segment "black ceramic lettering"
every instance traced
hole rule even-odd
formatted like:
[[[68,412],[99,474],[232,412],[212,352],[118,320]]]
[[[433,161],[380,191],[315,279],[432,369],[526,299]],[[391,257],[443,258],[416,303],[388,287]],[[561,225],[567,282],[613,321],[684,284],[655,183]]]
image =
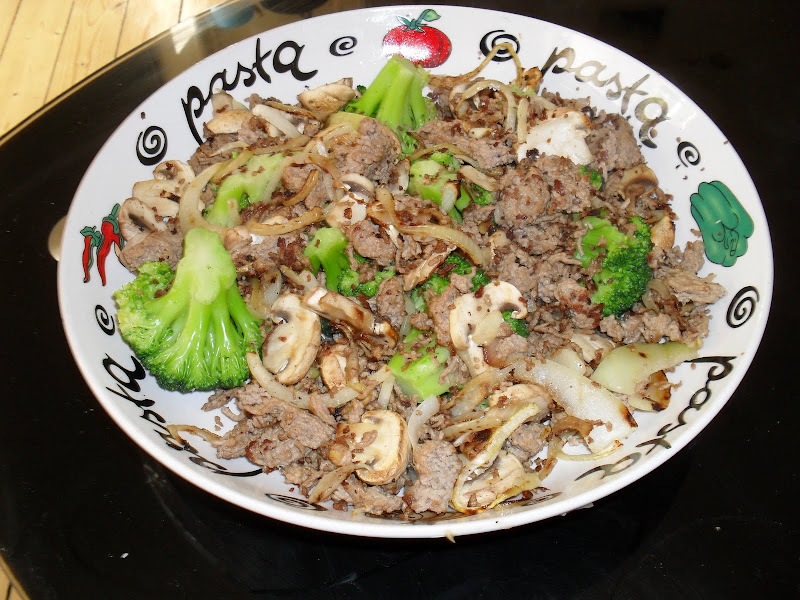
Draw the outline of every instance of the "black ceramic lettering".
[[[131,356],[131,360],[134,366],[133,370],[126,369],[108,355],[102,362],[104,368],[111,377],[121,385],[132,391],[137,392],[141,389],[138,381],[144,379],[146,373],[143,366],[135,356]],[[123,380],[114,373],[118,370],[126,376]]]
[[[295,79],[299,81],[305,81],[315,76],[318,71],[314,70],[309,72],[302,71],[299,66],[299,60],[304,46],[298,44],[292,41],[286,41],[278,46],[273,57],[273,67],[276,73],[285,73],[290,71]],[[282,57],[286,50],[292,50],[292,58],[290,62],[284,62]]]

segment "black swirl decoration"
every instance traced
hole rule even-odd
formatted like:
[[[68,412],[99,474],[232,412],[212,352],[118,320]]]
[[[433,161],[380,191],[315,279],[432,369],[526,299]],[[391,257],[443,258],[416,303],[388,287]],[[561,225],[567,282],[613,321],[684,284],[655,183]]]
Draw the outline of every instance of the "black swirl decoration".
[[[732,328],[737,328],[742,326],[751,318],[760,299],[759,293],[755,287],[751,286],[746,286],[737,292],[729,305],[726,318],[728,325]]]
[[[635,452],[618,460],[617,462],[599,466],[591,469],[576,477],[575,481],[577,481],[596,472],[602,472],[600,479],[604,479],[609,476],[615,475],[626,470],[638,462],[641,457],[641,453]]]
[[[501,30],[494,30],[485,34],[480,41],[480,49],[483,55],[487,56],[496,45],[503,43],[509,43],[514,47],[514,52],[519,53],[520,47],[519,40],[514,36]],[[498,51],[492,60],[496,62],[503,62],[512,59],[512,54],[507,49],[503,48]]]
[[[329,48],[330,53],[334,56],[345,56],[353,53],[353,48],[358,44],[357,39],[353,36],[345,36],[338,38],[332,42]]]
[[[696,146],[690,142],[682,141],[677,145],[677,153],[681,163],[684,166],[695,166],[700,163],[701,158],[700,153]]]
[[[150,166],[158,164],[164,157],[167,151],[167,139],[166,132],[161,128],[157,126],[150,126],[138,135],[136,149],[137,156],[140,163],[146,166]]]
[[[272,493],[267,493],[265,496],[273,500],[291,507],[305,509],[303,510],[324,511],[328,510],[324,507],[307,501],[307,500],[290,496]]]
[[[95,318],[97,323],[101,330],[107,335],[112,336],[115,331],[115,323],[113,317],[108,312],[106,308],[99,304],[95,306]]]

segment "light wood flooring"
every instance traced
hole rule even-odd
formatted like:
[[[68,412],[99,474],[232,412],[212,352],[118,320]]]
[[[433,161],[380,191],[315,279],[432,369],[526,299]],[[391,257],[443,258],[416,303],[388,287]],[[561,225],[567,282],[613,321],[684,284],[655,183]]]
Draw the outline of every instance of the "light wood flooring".
[[[73,85],[121,55],[161,32],[218,4],[222,0],[0,0],[0,136],[26,117]]]

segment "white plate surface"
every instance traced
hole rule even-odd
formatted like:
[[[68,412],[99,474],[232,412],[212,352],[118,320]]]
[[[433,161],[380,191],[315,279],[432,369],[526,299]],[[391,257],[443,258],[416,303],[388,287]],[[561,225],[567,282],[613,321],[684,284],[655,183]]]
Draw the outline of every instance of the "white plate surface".
[[[156,460],[204,490],[264,516],[316,529],[374,537],[422,537],[457,536],[513,527],[573,511],[620,489],[658,467],[701,432],[732,395],[753,358],[765,328],[772,292],[773,265],[769,232],[757,191],[737,154],[713,122],[687,96],[652,69],[612,47],[562,27],[513,14],[448,6],[400,6],[334,14],[280,27],[235,44],[203,60],[158,90],[121,124],[92,163],[76,193],[65,228],[58,285],[62,319],[73,354],[92,391],[117,424]],[[690,211],[690,199],[702,183],[723,182],[738,201],[718,228],[704,231],[707,246],[726,250],[723,264],[708,264],[702,274],[713,271],[729,292],[713,308],[710,334],[695,365],[682,365],[670,379],[681,381],[666,412],[635,415],[640,426],[619,451],[596,462],[561,462],[546,482],[549,491],[532,499],[473,516],[448,515],[430,520],[403,521],[365,516],[309,504],[276,473],[265,475],[246,460],[220,461],[211,447],[194,437],[189,447],[180,446],[166,431],[167,424],[192,424],[215,431],[214,415],[200,410],[207,394],[180,395],[159,390],[153,379],[136,370],[131,351],[118,335],[112,292],[132,277],[110,251],[103,283],[95,259],[86,282],[82,259],[87,231],[103,232],[102,220],[129,196],[134,182],[152,178],[153,165],[167,158],[187,160],[197,146],[196,134],[210,115],[209,92],[223,87],[241,101],[253,92],[291,102],[300,91],[348,76],[366,86],[384,63],[390,46],[383,38],[400,24],[398,18],[416,18],[424,8],[433,8],[440,18],[428,24],[439,51],[430,54],[434,73],[458,74],[473,69],[495,42],[512,42],[526,67],[539,66],[544,73],[543,87],[567,97],[591,97],[593,105],[628,117],[642,145],[643,153],[679,215],[677,240],[682,246],[699,227]],[[508,81],[514,77],[513,61],[499,60],[489,66],[486,76]],[[412,40],[403,52],[414,50]]]

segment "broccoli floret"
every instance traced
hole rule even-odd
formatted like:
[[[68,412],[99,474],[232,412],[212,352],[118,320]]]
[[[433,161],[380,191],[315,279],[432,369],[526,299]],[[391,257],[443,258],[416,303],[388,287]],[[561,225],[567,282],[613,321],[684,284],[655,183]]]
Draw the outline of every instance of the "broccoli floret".
[[[393,55],[372,82],[363,92],[361,96],[353,99],[342,109],[344,112],[358,114],[377,119],[393,130],[399,136],[405,156],[415,151],[417,143],[415,139],[409,132],[414,131],[428,121],[436,118],[436,110],[431,100],[423,95],[423,89],[429,79],[429,74],[423,68],[415,66],[412,62],[398,55]]]
[[[575,255],[581,262],[584,268],[589,266],[593,260],[600,260],[600,269],[593,277],[596,288],[591,297],[593,304],[603,305],[603,316],[615,315],[619,316],[628,310],[642,297],[652,276],[647,257],[652,248],[650,229],[640,217],[630,219],[636,228],[630,238],[607,220],[596,217],[586,217],[582,223],[590,228],[581,240]]]
[[[315,273],[322,267],[326,277],[326,286],[329,290],[338,291],[340,283],[346,272],[350,270],[350,263],[345,251],[348,244],[348,239],[339,229],[332,227],[325,227],[319,229],[304,251],[304,255],[308,257]]]
[[[377,295],[379,288],[381,282],[396,275],[394,269],[390,268],[385,270],[376,272],[373,280],[363,282],[359,282],[359,272],[348,268],[344,273],[337,287],[340,294],[347,296],[354,296],[363,295],[369,297],[373,297]]]
[[[408,194],[439,204],[448,215],[457,222],[461,222],[462,218],[461,214],[471,202],[481,205],[486,205],[495,201],[494,196],[488,191],[469,181],[459,181],[458,173],[461,166],[460,162],[449,152],[436,152],[425,158],[421,158],[412,162],[409,172]]]
[[[327,288],[346,296],[357,296],[361,294],[372,298],[377,294],[380,283],[384,280],[395,275],[394,269],[388,269],[377,272],[374,280],[359,283],[359,273],[351,268],[346,251],[349,242],[345,235],[338,229],[333,227],[327,227],[319,229],[304,251],[304,255],[309,258],[315,274],[321,267],[325,273]]]
[[[239,224],[238,213],[248,206],[260,200],[284,157],[280,154],[253,156],[238,170],[229,175],[222,181],[217,190],[214,202],[206,211],[205,217],[211,224],[229,227]]]
[[[525,320],[512,317],[513,312],[512,310],[508,310],[501,313],[505,322],[509,324],[512,331],[516,334],[526,338],[530,335],[530,331],[527,326]]]
[[[598,171],[588,166],[583,165],[578,168],[579,173],[583,176],[588,176],[590,184],[598,190],[598,191],[602,189],[604,183],[602,174]]]
[[[388,365],[401,389],[406,396],[416,397],[418,401],[422,401],[430,396],[439,396],[450,390],[451,384],[448,377],[442,383],[440,379],[450,355],[449,349],[436,345],[435,339],[420,345],[420,331],[413,328],[403,341],[403,345],[398,353],[388,361]],[[408,357],[413,352],[418,357],[412,360]]]
[[[473,292],[478,290],[479,288],[488,284],[491,280],[485,273],[482,269],[478,269],[475,276],[471,279],[473,286]]]
[[[174,272],[166,263],[148,262],[141,266],[139,276],[113,294],[118,307],[119,332],[164,389],[184,391],[238,387],[250,377],[245,353],[259,350],[262,340],[259,321],[250,314],[238,290],[236,269],[218,233],[196,227],[185,234],[183,255]]]

